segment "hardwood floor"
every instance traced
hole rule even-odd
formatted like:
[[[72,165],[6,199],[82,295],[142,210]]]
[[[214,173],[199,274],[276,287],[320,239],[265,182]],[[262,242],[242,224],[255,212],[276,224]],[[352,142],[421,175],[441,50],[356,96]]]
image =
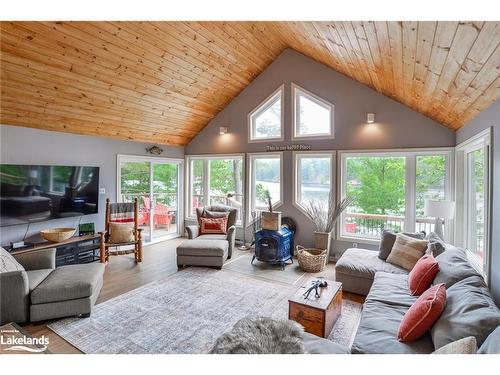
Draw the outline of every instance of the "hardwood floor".
[[[175,250],[178,244],[184,240],[184,237],[147,246],[144,247],[143,262],[139,264],[135,264],[132,256],[120,256],[112,257],[106,268],[104,276],[104,284],[99,297],[96,303],[99,304],[122,294],[156,280],[161,279],[177,272],[176,257]],[[31,324],[23,325],[23,327],[31,336],[39,337],[43,335],[49,338],[49,349],[52,353],[71,354],[81,353],[79,350],[46,327],[52,321],[48,321],[37,324]],[[334,263],[329,263],[322,275],[327,278],[334,279]],[[363,303],[365,297],[344,292],[342,297],[358,302]],[[242,256],[249,255],[247,251],[236,250],[232,259]]]

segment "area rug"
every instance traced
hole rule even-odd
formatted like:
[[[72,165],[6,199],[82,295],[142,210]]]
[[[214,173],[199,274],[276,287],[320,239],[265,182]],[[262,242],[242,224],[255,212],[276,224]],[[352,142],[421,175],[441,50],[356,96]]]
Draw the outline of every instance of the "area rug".
[[[49,325],[50,329],[84,353],[126,353],[130,354],[151,353],[182,353],[191,354],[208,352],[217,338],[242,318],[248,316],[267,316],[277,318],[287,318],[288,298],[295,292],[296,287],[253,278],[232,271],[197,268],[188,268],[163,279],[151,283],[95,306],[90,318],[71,318],[58,321]],[[341,344],[350,346],[359,323],[361,305],[346,300],[343,305],[343,313],[335,326],[330,339]]]
[[[294,285],[300,285],[306,273],[299,268],[297,260],[294,260],[294,264],[290,264],[288,260],[285,270],[281,271],[280,266],[278,265],[261,262],[256,259],[252,264],[251,262],[252,258],[252,254],[245,254],[230,260],[224,264],[224,269],[242,273],[249,276],[260,278],[268,280],[281,282]]]

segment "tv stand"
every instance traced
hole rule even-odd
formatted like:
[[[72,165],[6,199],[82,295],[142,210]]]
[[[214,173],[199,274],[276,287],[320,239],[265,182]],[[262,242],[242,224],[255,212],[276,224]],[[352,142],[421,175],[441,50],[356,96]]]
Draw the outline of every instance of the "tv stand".
[[[27,249],[23,249],[13,250],[8,247],[6,249],[14,255],[19,254],[38,251],[51,248],[56,248],[56,267],[72,264],[79,264],[99,261],[99,235],[97,234],[78,237],[73,237],[64,241],[56,243],[47,241],[36,243],[31,247]]]

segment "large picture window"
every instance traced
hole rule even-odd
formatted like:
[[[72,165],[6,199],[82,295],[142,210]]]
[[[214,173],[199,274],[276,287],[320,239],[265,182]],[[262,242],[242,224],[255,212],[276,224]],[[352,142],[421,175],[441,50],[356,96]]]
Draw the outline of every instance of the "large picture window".
[[[196,218],[196,208],[200,208],[208,205],[214,205],[218,204],[227,205],[238,209],[237,218],[237,224],[242,224],[243,206],[244,201],[243,180],[244,168],[243,163],[244,155],[221,155],[208,157],[200,156],[189,156],[187,164],[188,166],[188,195],[187,206],[188,217],[192,218]]]
[[[268,140],[283,140],[283,112],[284,86],[283,85],[254,109],[248,116],[249,142],[260,142]]]
[[[317,203],[326,209],[328,206],[329,198],[331,190],[334,185],[333,180],[334,173],[333,168],[334,164],[334,152],[319,153],[303,152],[296,152],[294,155],[294,205],[302,210],[307,207],[313,202]]]
[[[249,219],[251,219],[251,213],[255,211],[267,210],[266,190],[269,191],[273,207],[279,206],[282,202],[282,192],[283,188],[282,183],[282,153],[267,153],[263,154],[249,154],[249,161]]]
[[[305,90],[292,83],[293,113],[293,139],[308,138],[334,138],[334,106],[323,99]]]
[[[347,239],[361,239],[369,241],[378,241],[383,230],[404,231],[424,231],[428,233],[434,229],[435,218],[424,217],[424,204],[426,199],[439,200],[451,199],[451,150],[438,150],[397,151],[385,152],[341,152],[341,197],[350,196],[354,197],[354,202],[342,215],[340,222],[340,237]],[[445,236],[449,239],[452,234],[449,222],[445,222]]]

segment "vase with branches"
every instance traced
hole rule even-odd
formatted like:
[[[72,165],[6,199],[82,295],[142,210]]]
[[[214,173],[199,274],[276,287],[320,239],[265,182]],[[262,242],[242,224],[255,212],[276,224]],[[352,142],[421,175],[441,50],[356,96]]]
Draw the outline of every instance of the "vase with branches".
[[[339,202],[336,203],[334,194],[330,193],[327,203],[316,200],[309,201],[307,205],[304,208],[304,212],[313,225],[314,231],[315,248],[326,249],[329,256],[330,253],[331,234],[335,228],[335,224],[344,210],[353,203],[354,197],[346,197]]]

